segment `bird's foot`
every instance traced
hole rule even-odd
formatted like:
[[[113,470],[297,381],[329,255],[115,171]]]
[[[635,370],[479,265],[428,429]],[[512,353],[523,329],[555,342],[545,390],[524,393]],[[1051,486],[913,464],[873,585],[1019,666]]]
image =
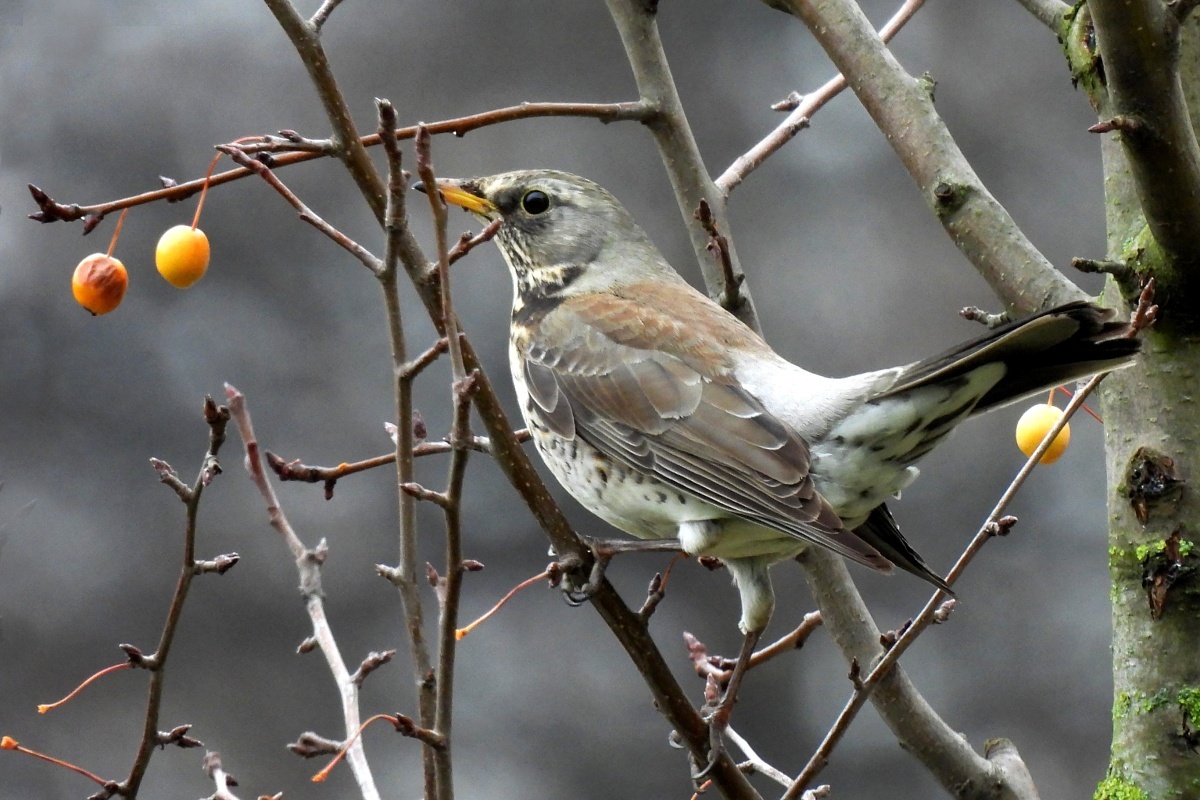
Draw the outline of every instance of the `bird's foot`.
[[[704,767],[697,771],[693,769],[692,780],[698,783],[707,779],[725,751],[723,735],[731,720],[733,701],[726,702],[730,697],[727,692],[719,704],[705,716],[709,730],[709,747],[706,761]]]
[[[709,749],[706,766],[692,776],[696,780],[704,780],[714,767],[724,751],[723,733],[729,726],[739,690],[750,662],[755,647],[762,633],[762,629],[752,630],[745,634],[738,659],[734,662],[723,692],[720,691],[720,684],[715,674],[709,673],[706,684],[706,696],[710,698],[711,705],[705,716],[709,729]]]
[[[589,537],[581,537],[587,544],[592,558],[586,579],[580,584],[579,579],[581,574],[588,566],[574,561],[570,564],[559,562],[562,567],[562,585],[565,601],[572,606],[578,606],[591,599],[603,582],[606,569],[613,557],[621,553],[636,552],[670,552],[681,550],[679,539],[640,540],[632,539],[601,539]]]

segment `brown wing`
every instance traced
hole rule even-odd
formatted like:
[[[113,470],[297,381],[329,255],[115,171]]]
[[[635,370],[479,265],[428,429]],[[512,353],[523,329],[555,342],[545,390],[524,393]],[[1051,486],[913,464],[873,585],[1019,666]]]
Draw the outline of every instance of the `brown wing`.
[[[520,330],[517,338],[533,413],[549,429],[566,438],[579,437],[613,459],[742,518],[821,545],[875,569],[889,570],[889,561],[847,529],[812,484],[807,444],[732,379],[727,363],[696,347],[711,347],[714,339],[638,301],[608,296],[569,299]],[[652,331],[657,349],[638,347]],[[638,325],[629,325],[631,314],[638,319]]]

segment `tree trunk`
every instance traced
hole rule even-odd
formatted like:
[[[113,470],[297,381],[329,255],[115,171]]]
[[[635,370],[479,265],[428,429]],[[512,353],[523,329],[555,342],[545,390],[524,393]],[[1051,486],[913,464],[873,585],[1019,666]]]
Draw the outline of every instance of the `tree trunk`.
[[[1193,553],[1193,543],[1200,534],[1200,503],[1189,485],[1200,473],[1200,343],[1196,299],[1189,277],[1196,269],[1194,253],[1167,253],[1152,234],[1154,220],[1146,220],[1148,182],[1133,169],[1135,129],[1101,134],[1106,197],[1109,260],[1131,266],[1134,272],[1110,278],[1105,294],[1109,304],[1127,308],[1139,279],[1156,278],[1162,313],[1158,324],[1144,335],[1143,356],[1134,366],[1110,375],[1103,384],[1109,523],[1109,559],[1112,582],[1114,698],[1112,752],[1108,775],[1096,791],[1095,800],[1130,800],[1200,797],[1200,592],[1199,553]],[[1084,6],[1068,30],[1067,51],[1073,71],[1104,122],[1126,113],[1106,68],[1105,41],[1114,53],[1116,37],[1137,35],[1126,29],[1104,30],[1096,3],[1098,32]],[[1185,22],[1176,68],[1193,116],[1200,79],[1195,19]]]

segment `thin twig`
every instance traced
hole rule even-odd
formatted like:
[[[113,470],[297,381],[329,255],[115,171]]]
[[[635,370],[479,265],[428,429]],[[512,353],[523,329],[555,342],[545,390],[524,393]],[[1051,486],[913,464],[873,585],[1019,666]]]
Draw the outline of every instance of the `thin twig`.
[[[433,189],[437,184],[431,153],[431,135],[425,125],[419,125],[415,141],[417,172],[423,182],[430,190],[425,193],[429,203],[435,226],[436,254],[436,267],[441,296],[441,314],[443,337],[447,340],[454,380],[461,381],[467,376],[463,360],[457,320],[453,310],[450,287],[449,250],[447,239],[447,206],[440,192]]]
[[[448,254],[448,261],[451,265],[468,254],[471,250],[495,237],[503,223],[503,219],[498,218],[489,223],[486,227],[477,234],[464,233]]]
[[[857,3],[852,0],[772,0],[773,7],[784,8],[803,21],[843,75],[918,187],[929,206],[959,248],[1013,313],[1028,314],[1040,310],[1045,304],[1084,299],[1084,293],[1053,266],[1029,240],[1001,204],[989,192],[960,149],[937,110],[926,84],[910,75],[887,48]]]
[[[215,459],[225,439],[225,430],[230,417],[228,409],[217,406],[210,397],[205,399],[204,418],[209,427],[208,447],[196,479],[185,496],[185,522],[182,564],[155,654],[138,659],[138,665],[150,670],[151,675],[141,740],[128,777],[123,781],[121,794],[132,797],[136,796],[158,742],[158,724],[166,672],[165,668],[192,580],[196,575],[195,564],[197,518],[201,497],[205,488],[220,470]]]
[[[382,267],[382,262],[365,248],[352,240],[341,231],[328,223],[313,211],[275,175],[273,171],[260,161],[248,155],[235,145],[221,145],[216,148],[226,154],[235,162],[250,170],[261,177],[285,199],[297,212],[300,219],[311,225],[339,246],[347,251],[373,272],[377,273]]]
[[[647,124],[671,183],[676,200],[707,286],[713,287],[713,297],[722,284],[720,269],[708,255],[709,235],[692,218],[702,199],[709,204],[718,227],[729,240],[728,254],[732,272],[739,277],[742,271],[731,231],[724,194],[713,182],[705,166],[672,75],[656,23],[656,2],[648,3],[643,0],[606,0],[610,14],[618,30],[641,98],[654,112]],[[747,288],[743,286],[736,316],[752,328],[759,328],[754,302]]]
[[[747,152],[736,159],[714,183],[727,196],[751,173],[801,131],[808,126],[813,115],[846,88],[846,78],[840,73],[815,91],[800,98],[791,112],[771,133]],[[925,0],[907,0],[880,30],[879,35],[884,42],[889,42],[924,4]]]
[[[467,443],[470,439],[470,410],[477,372],[453,382],[454,412],[451,440],[454,447],[449,466],[444,510],[446,537],[445,553],[447,574],[441,582],[438,639],[438,659],[436,677],[436,731],[443,738],[444,746],[437,751],[438,773],[438,800],[453,800],[451,754],[455,665],[458,638],[457,633],[463,576],[465,572],[462,539],[462,496],[467,462],[471,451]]]
[[[435,343],[406,364],[403,373],[406,380],[414,380],[423,370],[436,361],[437,358],[448,350],[449,340],[446,336],[442,336]]]
[[[713,253],[721,267],[722,283],[723,287],[719,299],[720,305],[735,315],[742,302],[740,290],[745,277],[734,269],[728,239],[719,231],[707,200],[701,200],[695,216],[710,238],[707,250]]]
[[[990,329],[994,329],[1011,321],[1011,317],[1006,311],[998,312],[989,312],[974,306],[961,308],[959,314],[965,319],[983,324]]]
[[[318,643],[339,691],[347,738],[360,728],[359,692],[342,657],[331,627],[325,615],[319,568],[328,554],[324,540],[311,550],[305,547],[287,520],[262,463],[261,453],[244,395],[228,383],[225,389],[231,415],[239,430],[246,453],[245,464],[250,477],[265,501],[271,526],[280,533],[295,561],[300,579],[300,586],[313,630],[313,637]],[[347,752],[347,759],[364,800],[379,800],[380,796],[360,742],[356,740]]]
[[[355,462],[343,463],[335,467],[306,465],[296,460],[286,461],[271,452],[264,453],[269,465],[280,480],[331,484],[348,475],[396,463],[395,451]],[[444,441],[422,442],[412,447],[413,458],[450,453],[456,448],[449,440]],[[470,449],[482,453],[490,453],[490,441],[487,437],[471,436],[465,445]],[[529,441],[528,430],[522,429],[515,433],[519,442]]]
[[[305,67],[333,131],[334,154],[343,164],[378,221],[383,222],[386,200],[386,183],[376,169],[358,133],[349,107],[337,84],[330,60],[321,43],[319,28],[309,24],[297,11],[291,0],[263,0],[289,39]]]
[[[398,285],[399,265],[406,260],[406,249],[410,246],[405,204],[407,184],[395,131],[396,114],[391,102],[381,98],[377,103],[379,123],[378,134],[383,142],[388,165],[386,212],[384,218],[386,249],[383,269],[378,276],[384,299],[391,350],[397,430],[395,454],[398,488],[414,482],[413,450],[414,446],[412,380],[413,372],[409,367]],[[436,696],[427,676],[432,674],[433,665],[424,628],[424,615],[418,580],[416,500],[401,489],[398,493],[399,526],[397,567],[388,574],[400,596],[409,637],[413,679],[416,688],[419,726],[429,730],[435,726]],[[436,752],[425,746],[422,756],[425,799],[434,797],[437,784]],[[424,264],[409,266],[410,275],[415,267],[424,270]]]
[[[741,750],[746,759],[744,762],[739,763],[739,768],[745,771],[761,774],[771,779],[786,789],[792,785],[792,781],[789,776],[771,765],[759,756],[747,741],[731,727],[727,727],[724,732],[724,736],[733,744]]]
[[[786,653],[799,649],[822,623],[820,611],[807,613],[797,627],[776,641],[752,654],[747,665],[747,671]],[[735,664],[734,660],[718,656],[709,656],[706,646],[690,633],[684,633],[684,639],[697,674],[703,677],[713,677],[720,686],[724,686],[731,676]]]
[[[604,123],[619,121],[647,121],[651,115],[650,107],[641,101],[610,103],[525,103],[425,125],[432,135],[449,134],[461,137],[474,130],[515,120],[551,117],[572,117],[596,119]],[[115,211],[159,201],[180,201],[203,190],[205,179],[199,178],[140,194],[93,205],[66,204],[56,201],[36,186],[28,186],[40,211],[28,216],[38,222],[73,221],[88,218],[98,220]],[[288,149],[295,143],[284,137],[261,137],[264,141],[257,144],[249,142],[239,146],[246,153],[279,153],[271,157],[271,168],[279,168],[330,156],[333,146],[298,151]],[[244,178],[254,173],[246,167],[213,174],[208,182],[212,188]],[[394,140],[406,140],[416,137],[417,125],[395,129]],[[362,137],[358,140],[364,149],[382,144],[382,137],[377,133]]]
[[[812,757],[781,800],[795,800],[825,766],[831,753],[875,688],[919,635],[934,621],[947,595],[940,589],[935,591],[919,614],[896,640],[854,692]],[[1051,428],[1006,489],[973,538],[946,577],[946,583],[953,585],[986,542],[1001,529],[1001,516],[1062,429],[1104,377],[1101,373],[1095,376],[1077,392],[1065,409],[1063,415]]]

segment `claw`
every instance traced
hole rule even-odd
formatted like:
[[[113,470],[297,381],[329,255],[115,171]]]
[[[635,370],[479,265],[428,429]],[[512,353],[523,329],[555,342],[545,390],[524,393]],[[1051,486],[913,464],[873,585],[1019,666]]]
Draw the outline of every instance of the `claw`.
[[[680,547],[678,540],[670,539],[645,541],[637,540],[611,540],[580,537],[587,543],[592,559],[592,564],[587,580],[581,585],[576,586],[570,579],[571,574],[577,572],[582,565],[561,563],[563,568],[563,594],[565,602],[572,607],[576,607],[590,600],[599,589],[603,582],[606,569],[613,556],[625,552],[651,552],[678,551]]]
[[[723,733],[730,723],[733,710],[744,675],[749,666],[754,647],[761,635],[761,630],[751,630],[745,634],[742,647],[721,697],[705,716],[709,729],[709,748],[706,765],[692,776],[695,781],[703,780],[709,775],[724,752]],[[710,675],[709,681],[715,686],[715,682]]]
[[[701,770],[692,772],[692,780],[698,783],[707,779],[717,764],[724,752],[724,748],[722,732],[728,723],[728,717],[722,725],[714,724],[713,719],[709,720],[709,747],[706,764]]]

